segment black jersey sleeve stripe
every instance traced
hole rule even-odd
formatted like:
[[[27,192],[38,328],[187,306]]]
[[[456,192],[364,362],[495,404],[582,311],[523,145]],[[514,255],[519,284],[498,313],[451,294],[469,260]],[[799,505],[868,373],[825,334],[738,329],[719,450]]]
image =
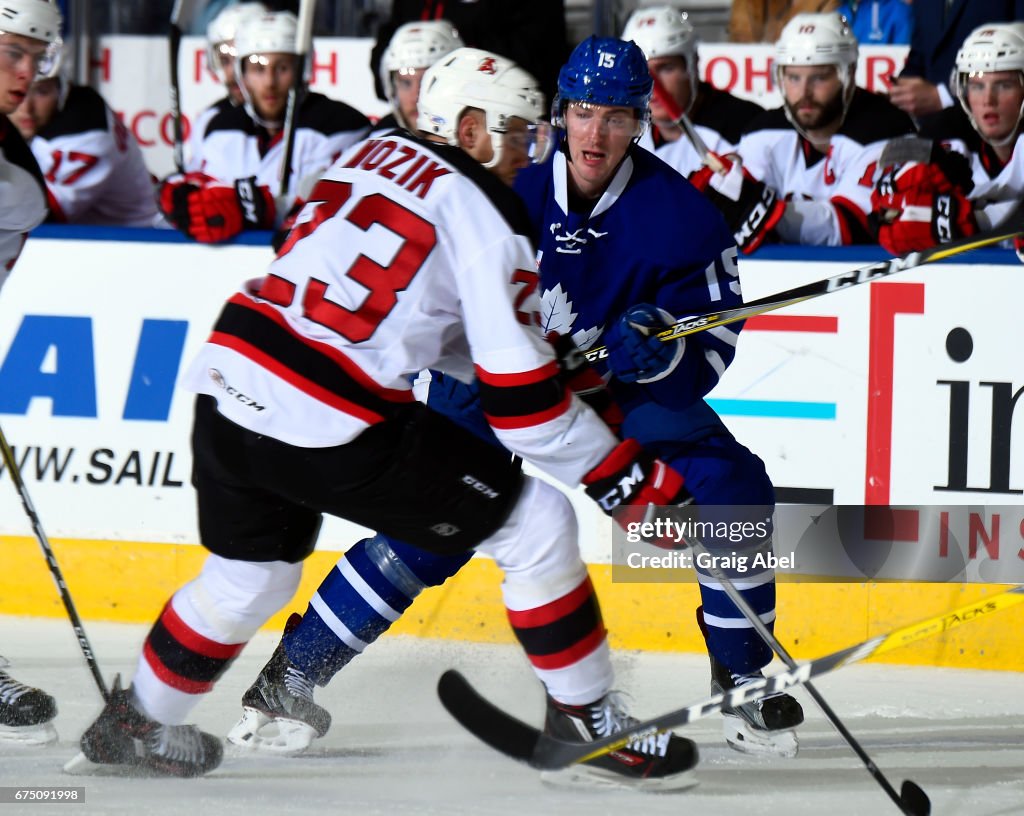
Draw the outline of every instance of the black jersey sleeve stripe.
[[[234,348],[244,354],[250,349],[258,353],[258,362],[275,361],[274,372],[314,396],[322,398],[316,391],[320,390],[337,398],[333,405],[349,412],[354,405],[362,409],[360,418],[375,415],[379,418],[392,415],[399,406],[414,401],[412,390],[386,388],[374,382],[351,361],[337,350],[315,342],[304,340],[292,332],[284,321],[275,319],[270,307],[263,308],[243,295],[237,295],[228,302],[214,327],[214,336],[211,341]]]

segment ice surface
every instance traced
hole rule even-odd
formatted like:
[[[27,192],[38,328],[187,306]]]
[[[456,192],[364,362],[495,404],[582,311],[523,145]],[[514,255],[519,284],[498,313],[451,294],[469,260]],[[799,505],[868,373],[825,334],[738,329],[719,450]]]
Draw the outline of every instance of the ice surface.
[[[189,814],[193,816],[300,814],[387,816],[398,814],[573,816],[677,814],[683,816],[878,815],[898,812],[851,751],[801,692],[809,721],[800,729],[801,753],[795,760],[746,757],[725,747],[717,717],[693,724],[684,733],[700,743],[699,786],[676,794],[551,789],[540,782],[535,772],[484,747],[449,718],[435,698],[434,685],[443,669],[456,666],[493,699],[529,722],[540,723],[543,698],[523,657],[512,647],[385,637],[316,695],[335,717],[331,731],[304,758],[229,756],[217,771],[199,780],[75,777],[62,774],[62,765],[77,753],[77,739],[102,705],[67,621],[0,617],[0,651],[12,661],[11,674],[24,682],[38,685],[58,697],[58,745],[42,748],[0,744],[0,786],[85,786],[85,804],[2,805],[11,812],[75,814]],[[1007,816],[1024,812],[1024,678],[1015,673],[856,665],[820,679],[818,687],[896,787],[911,777],[929,793],[936,816]],[[633,711],[652,716],[706,696],[708,674],[704,657],[693,655],[617,653],[618,685],[634,697]],[[194,722],[222,736],[240,715],[239,698],[276,646],[276,635],[259,635],[194,713]],[[108,681],[116,671],[130,677],[146,627],[91,623],[86,630]]]

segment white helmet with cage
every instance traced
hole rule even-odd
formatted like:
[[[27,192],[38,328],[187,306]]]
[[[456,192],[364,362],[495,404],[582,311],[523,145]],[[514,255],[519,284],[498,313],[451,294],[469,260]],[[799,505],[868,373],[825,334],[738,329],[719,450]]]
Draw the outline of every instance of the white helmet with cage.
[[[804,13],[795,15],[784,27],[775,46],[775,80],[778,87],[783,87],[783,69],[788,66],[807,66],[834,65],[843,88],[843,102],[842,117],[844,119],[856,86],[855,76],[858,57],[858,42],[844,17],[837,12],[825,13]],[[798,132],[802,132],[791,113],[789,104],[784,104],[785,113]]]
[[[483,50],[461,47],[440,59],[424,73],[418,105],[418,130],[441,137],[449,144],[458,146],[458,123],[466,108],[475,108],[484,112],[486,126],[493,142],[494,157],[483,165],[489,168],[498,164],[501,158],[503,137],[512,118],[525,119],[531,139],[528,151],[535,164],[543,161],[551,147],[550,126],[541,120],[544,112],[544,97],[535,79],[511,60]]]
[[[440,59],[464,44],[455,27],[447,20],[410,21],[396,29],[382,55],[380,66],[380,78],[388,101],[396,115],[401,119],[401,115],[397,104],[394,73],[411,73],[417,70],[428,68]]]
[[[245,20],[261,16],[269,11],[261,2],[241,2],[224,8],[209,24],[206,31],[207,47],[207,62],[209,70],[223,83],[226,81],[221,64],[221,55],[226,56],[233,61],[236,57],[234,42],[237,30]]]
[[[969,80],[985,73],[1015,71],[1024,85],[1024,22],[986,24],[976,29],[967,37],[957,54],[951,82],[951,87],[974,128],[981,134],[967,100],[967,89]],[[1017,118],[1017,125],[1004,139],[989,142],[999,148],[1010,143],[1019,134],[1024,113],[1024,101]]]
[[[59,68],[59,56],[62,44],[61,36],[62,16],[55,0],[0,0],[0,34],[8,33],[24,36],[47,43],[48,47],[38,66],[38,78],[54,76]]]
[[[235,39],[236,62],[235,67],[236,77],[244,102],[245,108],[250,117],[259,125],[273,129],[281,127],[281,121],[268,121],[257,113],[244,79],[244,67],[247,61],[259,61],[264,55],[277,53],[295,55],[299,53],[298,40],[298,22],[295,14],[283,11],[266,13],[258,17],[243,20],[236,32]],[[306,60],[304,82],[308,83],[311,60]]]

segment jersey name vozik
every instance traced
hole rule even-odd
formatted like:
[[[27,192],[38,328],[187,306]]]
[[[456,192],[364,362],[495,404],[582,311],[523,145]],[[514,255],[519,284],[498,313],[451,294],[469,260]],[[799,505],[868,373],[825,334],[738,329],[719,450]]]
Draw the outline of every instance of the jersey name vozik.
[[[344,167],[373,172],[422,199],[428,194],[435,180],[451,173],[451,170],[408,144],[389,139],[374,139],[366,142],[362,148]]]

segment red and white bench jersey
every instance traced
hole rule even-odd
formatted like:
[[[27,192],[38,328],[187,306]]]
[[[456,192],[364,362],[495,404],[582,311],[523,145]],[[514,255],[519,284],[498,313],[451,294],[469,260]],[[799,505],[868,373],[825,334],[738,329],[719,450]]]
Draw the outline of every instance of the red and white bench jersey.
[[[321,447],[345,444],[371,425],[383,421],[413,399],[412,380],[422,369],[435,368],[465,381],[478,376],[483,410],[504,445],[568,484],[575,484],[610,451],[617,441],[601,420],[558,383],[558,362],[537,328],[538,280],[524,206],[512,190],[459,149],[393,133],[358,144],[329,169],[313,191],[266,276],[247,285],[229,301],[184,381],[187,388],[216,397],[221,413],[239,425],[296,446]]]
[[[976,221],[981,230],[996,228],[1024,202],[1024,135],[1018,135],[1011,158],[1004,163],[974,129],[961,108],[957,106],[944,110],[929,120],[921,135],[940,142],[945,146],[966,156],[970,162],[974,187],[967,196],[972,202]]]
[[[30,230],[36,227],[46,218],[47,210],[43,183],[36,161],[21,135],[7,117],[0,115],[0,289],[13,268]]]
[[[197,119],[189,168],[230,183],[236,180],[255,176],[258,185],[267,186],[275,196],[279,195],[279,176],[284,147],[282,132],[269,138],[266,130],[255,123],[242,106],[236,107],[220,103],[221,109],[207,120]],[[370,129],[370,122],[363,114],[345,103],[314,93],[308,93],[301,104],[296,125],[290,190],[295,191],[309,174],[321,174],[346,150],[367,135]],[[285,216],[288,206],[278,206],[278,222]]]
[[[156,204],[154,184],[135,138],[94,90],[83,86],[72,86],[64,105],[31,141],[31,147],[45,178],[52,220],[64,223],[129,226],[153,226],[163,222]]]
[[[734,151],[740,139],[744,127],[753,119],[765,110],[755,103],[736,97],[705,82],[700,82],[701,94],[690,115],[693,126],[709,151],[724,156]],[[702,158],[685,134],[675,141],[664,140],[656,126],[651,126],[638,143],[649,150],[686,177],[703,167]]]
[[[783,242],[830,246],[875,242],[868,229],[867,217],[871,210],[871,194],[880,174],[878,159],[888,139],[916,132],[912,120],[883,97],[857,87],[841,128],[831,138],[827,153],[821,153],[796,131],[781,107],[767,111],[748,125],[737,148],[745,169],[789,201],[785,214],[776,229]]]
[[[217,102],[204,109],[192,119],[189,128],[185,163],[187,171],[200,171],[199,164],[202,160],[202,141],[205,135],[207,128],[214,117],[235,107],[232,103],[230,97],[226,96]]]

